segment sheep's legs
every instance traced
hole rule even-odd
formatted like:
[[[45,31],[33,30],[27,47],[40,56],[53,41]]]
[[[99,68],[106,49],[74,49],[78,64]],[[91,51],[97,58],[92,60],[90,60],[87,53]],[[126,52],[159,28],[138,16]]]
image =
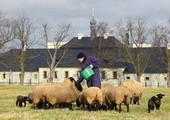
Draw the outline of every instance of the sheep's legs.
[[[129,104],[125,105],[127,106],[127,112],[129,112]]]
[[[72,105],[70,102],[68,105],[69,110],[73,110]]]
[[[20,100],[19,105],[19,107],[22,107],[22,102]]]
[[[148,107],[148,113],[150,113],[150,107]]]
[[[16,104],[17,107],[19,101],[17,99]]]
[[[121,111],[121,104],[119,104],[119,114]]]
[[[24,108],[26,106],[26,102],[24,100]]]

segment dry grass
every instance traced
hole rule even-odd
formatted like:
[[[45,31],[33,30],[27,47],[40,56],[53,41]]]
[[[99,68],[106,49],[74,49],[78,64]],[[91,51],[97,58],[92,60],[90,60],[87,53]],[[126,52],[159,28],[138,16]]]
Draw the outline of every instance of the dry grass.
[[[20,108],[16,106],[15,107],[16,97],[19,95],[28,95],[29,91],[30,93],[34,87],[35,86],[31,86],[11,85],[0,85],[0,119],[3,120],[22,120],[20,119],[28,120],[32,120],[30,119],[37,120],[97,120],[114,120],[112,119],[119,120],[167,120],[169,119],[170,111],[170,103],[169,105],[170,98],[169,93],[170,95],[170,88],[145,88],[144,91],[142,98],[140,102],[140,105],[130,105],[130,111],[128,114],[126,111],[126,107],[122,106],[123,112],[119,113],[115,111],[94,111],[88,112],[90,111],[85,111],[78,109],[74,103],[73,106],[74,111],[71,111],[67,109],[61,109],[35,110],[33,109],[31,104],[27,103],[27,105],[24,109],[24,107]],[[151,113],[147,113],[147,102],[150,97],[157,94],[158,93],[164,93],[165,97],[162,99],[162,103],[161,107],[159,111],[152,111]]]

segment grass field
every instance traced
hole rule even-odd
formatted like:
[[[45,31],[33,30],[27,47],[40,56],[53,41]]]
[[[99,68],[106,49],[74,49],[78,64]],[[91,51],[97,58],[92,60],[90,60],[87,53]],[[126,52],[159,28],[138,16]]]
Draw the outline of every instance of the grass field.
[[[122,108],[122,112],[120,114],[116,111],[86,111],[80,110],[73,102],[73,111],[71,111],[67,109],[57,109],[59,108],[54,109],[50,109],[44,110],[45,109],[38,110],[34,110],[31,103],[30,105],[27,101],[27,105],[24,109],[24,107],[20,108],[16,106],[15,107],[16,97],[19,95],[26,95],[33,90],[34,86],[8,85],[0,85],[0,120],[115,120],[165,120],[169,120],[170,110],[170,103],[169,105],[170,99],[170,88],[144,88],[144,90],[142,98],[140,102],[140,105],[130,105],[130,112],[128,113],[126,112],[126,108],[123,104]],[[162,103],[160,109],[160,110],[151,111],[151,113],[147,113],[147,103],[148,99],[154,95],[158,94],[156,93],[161,93],[165,94],[164,98],[162,99]]]

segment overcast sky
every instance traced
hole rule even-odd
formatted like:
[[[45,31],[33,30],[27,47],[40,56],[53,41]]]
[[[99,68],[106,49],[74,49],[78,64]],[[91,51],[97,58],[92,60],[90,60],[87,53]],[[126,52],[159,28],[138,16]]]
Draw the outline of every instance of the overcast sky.
[[[119,18],[124,18],[128,16],[134,17],[138,16],[139,17],[145,17],[149,20],[151,20],[163,22],[167,21],[170,17],[170,0],[1,0],[0,5],[0,10],[6,13],[10,16],[18,16],[20,12],[21,13],[24,12],[29,16],[35,20],[37,21],[42,20],[47,20],[51,22],[55,22],[56,24],[65,23],[72,23],[72,27],[75,32],[75,36],[79,33],[83,33],[86,37],[90,35],[90,25],[89,23],[92,18],[92,8],[94,8],[95,16],[95,20],[98,22],[104,21],[106,22],[111,26],[113,25],[114,21],[121,19]]]

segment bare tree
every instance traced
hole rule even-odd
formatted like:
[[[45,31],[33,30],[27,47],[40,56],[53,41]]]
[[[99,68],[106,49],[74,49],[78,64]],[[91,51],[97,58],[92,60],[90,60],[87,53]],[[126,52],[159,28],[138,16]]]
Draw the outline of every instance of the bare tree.
[[[155,40],[155,45],[161,49],[159,49],[160,51],[160,55],[161,55],[159,59],[162,61],[163,61],[164,64],[166,68],[167,72],[167,86],[170,87],[170,52],[169,48],[170,36],[170,22],[169,20],[169,25],[155,24],[153,28],[153,33]]]
[[[21,50],[20,57],[20,66],[21,70],[20,83],[22,86],[24,83],[24,79],[25,69],[26,53],[28,48],[35,43],[35,35],[34,37],[35,30],[33,22],[33,20],[32,20],[26,15],[24,14],[26,13],[22,13],[22,15],[18,15],[20,16],[16,19],[15,23],[16,27],[15,31],[16,35],[16,41],[19,41],[19,44],[21,44],[21,46],[19,46]]]
[[[1,51],[3,46],[4,47],[5,44],[10,42],[14,40],[15,36],[15,27],[14,20],[13,19],[6,16],[7,15],[1,12],[0,13],[0,47]]]
[[[99,60],[100,60],[100,56],[104,56],[102,55],[107,56],[106,54],[107,52],[101,52],[104,50],[101,50],[102,45],[104,41],[104,39],[108,37],[111,31],[110,32],[110,28],[108,24],[109,23],[103,22],[99,22],[97,25],[96,33],[98,38],[97,41],[93,41],[97,43],[93,44],[98,46],[94,46],[94,50],[98,52],[93,52],[98,54],[96,55]],[[105,50],[107,51],[107,49]]]
[[[135,72],[137,76],[137,81],[141,81],[140,79],[146,67],[148,66],[152,52],[152,50],[149,52],[145,52],[143,48],[143,44],[148,42],[149,39],[150,41],[149,33],[150,31],[148,27],[147,26],[147,20],[143,18],[137,17],[133,19],[129,17],[124,20],[126,21],[120,20],[118,20],[115,24],[115,28],[114,32],[116,37],[125,45],[123,48],[123,57],[124,61],[125,61],[133,65]],[[135,46],[135,48],[132,47]]]
[[[45,59],[46,59],[46,61],[50,70],[49,79],[48,77],[49,81],[49,82],[53,82],[54,76],[54,71],[55,69],[61,61],[65,55],[68,49],[69,48],[65,48],[63,52],[59,54],[59,52],[58,52],[61,45],[64,40],[68,37],[69,37],[70,33],[71,26],[70,22],[69,24],[58,24],[56,30],[50,26],[49,22],[44,22],[42,25],[42,29],[43,27],[41,34],[43,40],[44,38],[46,45],[48,45],[48,42],[52,41],[54,43],[54,47],[53,49],[49,48],[48,47],[48,46],[46,46],[48,53],[48,54]],[[60,56],[58,60],[57,57],[57,56]],[[53,50],[54,50],[54,52],[50,51]],[[48,59],[49,58],[51,59]]]

